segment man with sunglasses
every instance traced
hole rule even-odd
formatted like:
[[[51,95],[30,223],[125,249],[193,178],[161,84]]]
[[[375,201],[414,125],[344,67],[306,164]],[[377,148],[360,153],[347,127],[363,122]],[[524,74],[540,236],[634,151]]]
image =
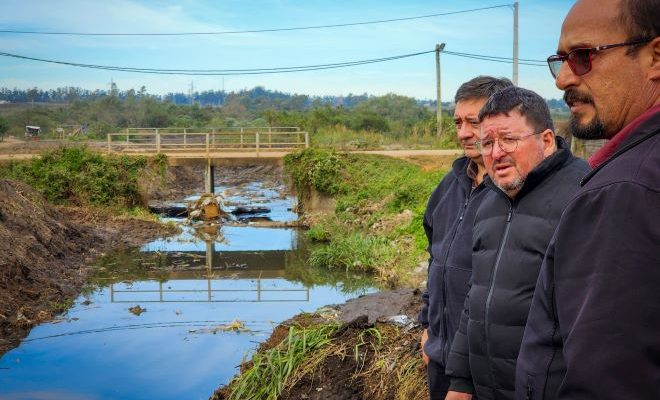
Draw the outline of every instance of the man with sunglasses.
[[[557,54],[548,59],[557,87],[565,91],[565,100],[572,110],[570,128],[575,138],[611,140],[589,160],[594,170],[583,179],[581,189],[565,210],[544,260],[529,316],[516,372],[516,399],[660,399],[660,36],[660,0],[582,0],[573,5],[563,24]]]
[[[443,400],[449,387],[449,380],[445,373],[446,359],[459,322],[464,300],[468,290],[471,267],[471,248],[472,226],[471,220],[485,190],[482,182],[485,171],[482,157],[475,144],[479,133],[479,110],[493,93],[513,85],[508,79],[480,76],[462,84],[456,92],[454,118],[458,138],[465,154],[454,162],[451,169],[438,185],[429,199],[423,222],[428,241],[429,261],[427,283],[427,288],[422,297],[423,303],[418,319],[424,327],[421,343],[423,359],[427,365],[427,371],[430,399]]]
[[[478,146],[488,174],[484,181],[489,190],[484,196],[474,218],[472,237],[472,267],[471,286],[447,363],[446,372],[451,378],[450,391],[445,399],[469,399],[473,392],[479,400],[498,399],[514,399],[515,365],[532,297],[544,254],[563,209],[578,189],[580,179],[589,170],[586,162],[573,156],[564,140],[554,134],[553,124],[546,101],[533,91],[511,86],[491,96],[479,113],[481,132]]]

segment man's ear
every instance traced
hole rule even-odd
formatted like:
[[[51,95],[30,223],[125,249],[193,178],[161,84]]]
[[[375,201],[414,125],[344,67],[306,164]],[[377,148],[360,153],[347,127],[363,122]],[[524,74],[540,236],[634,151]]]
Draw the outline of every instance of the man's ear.
[[[553,154],[557,150],[555,136],[554,132],[550,129],[546,129],[546,130],[539,134],[540,137],[543,143],[544,153],[544,157],[547,157]]]
[[[649,46],[651,59],[649,71],[648,72],[650,81],[651,79],[656,81],[660,80],[660,37],[657,37],[651,41],[648,46]]]

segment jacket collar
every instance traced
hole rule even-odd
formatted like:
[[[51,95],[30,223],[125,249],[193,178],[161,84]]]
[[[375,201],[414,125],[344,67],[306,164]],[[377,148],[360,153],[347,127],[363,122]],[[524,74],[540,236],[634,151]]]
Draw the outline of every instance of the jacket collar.
[[[500,193],[512,202],[517,201],[535,188],[548,176],[556,170],[560,169],[569,159],[572,155],[566,141],[560,136],[555,136],[557,150],[552,154],[543,160],[528,174],[522,187],[514,199],[510,199],[507,194],[494,184],[491,178],[486,175],[485,181],[487,186],[493,190]]]
[[[660,133],[660,109],[657,105],[652,115],[641,118],[645,115],[640,116],[641,121],[634,120],[629,126],[636,122],[639,122],[632,128],[636,128],[635,131],[629,134],[612,154],[582,179],[581,184],[583,186],[596,174],[613,160],[622,154],[659,133]],[[624,128],[625,130],[628,126]]]

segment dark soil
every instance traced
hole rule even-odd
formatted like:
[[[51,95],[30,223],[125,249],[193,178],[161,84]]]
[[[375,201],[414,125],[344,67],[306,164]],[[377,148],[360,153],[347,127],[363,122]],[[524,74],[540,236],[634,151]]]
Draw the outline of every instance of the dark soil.
[[[385,352],[391,357],[384,359],[394,364],[404,359],[421,359],[421,351],[419,341],[422,329],[418,326],[398,327],[385,321],[391,316],[406,315],[410,320],[415,321],[421,302],[420,290],[400,289],[367,295],[351,300],[344,304],[332,307],[338,311],[339,321],[344,323],[333,336],[333,343],[344,346],[348,351],[344,353],[338,352],[327,357],[315,373],[303,376],[294,386],[280,395],[279,399],[342,400],[390,399],[396,397],[397,380],[390,376],[383,385],[382,377],[370,372],[376,361],[377,356],[374,349],[379,347],[381,363]],[[306,326],[327,322],[324,318],[316,314],[300,314],[276,327],[270,338],[259,346],[257,352],[263,352],[275,347],[287,337],[289,327],[293,325]],[[421,380],[413,398],[428,398],[425,380],[425,371],[420,361],[415,374]],[[388,333],[378,345],[375,336],[364,335],[365,329],[377,326],[379,331]],[[230,393],[230,387],[222,387],[217,390],[211,399],[227,399]],[[359,342],[361,350],[357,361],[352,351]],[[240,367],[242,372],[252,366],[249,360]]]
[[[176,228],[155,222],[125,217],[117,217],[108,212],[94,212],[81,208],[66,208],[52,206],[37,192],[29,186],[19,182],[8,180],[0,180],[0,197],[2,204],[0,211],[0,298],[0,355],[18,345],[22,337],[26,336],[32,326],[51,319],[58,313],[65,311],[81,290],[94,259],[106,249],[119,246],[135,246],[159,236],[173,234]]]

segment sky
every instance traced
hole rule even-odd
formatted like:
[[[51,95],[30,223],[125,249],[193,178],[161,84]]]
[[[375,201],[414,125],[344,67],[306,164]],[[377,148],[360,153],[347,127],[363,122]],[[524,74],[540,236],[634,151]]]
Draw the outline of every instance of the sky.
[[[457,14],[385,23],[320,29],[196,36],[83,36],[0,33],[0,52],[36,58],[97,65],[165,69],[235,69],[268,68],[315,65],[380,58],[433,50],[438,43],[445,43],[448,51],[503,57],[513,57],[513,0],[455,0],[451,1],[391,0],[216,0],[104,0],[2,0],[0,7],[0,30],[99,33],[168,33],[238,31],[340,24],[411,17],[511,4],[511,6]],[[391,93],[423,99],[436,99],[435,54],[430,53],[398,60],[343,68],[278,74],[218,76],[157,75],[92,69],[46,63],[0,56],[0,87],[25,89],[36,87],[43,89],[71,86],[108,91],[111,81],[121,90],[138,89],[144,85],[150,94],[177,92],[216,90],[236,91],[261,86],[271,90],[315,96],[361,94],[381,95]],[[567,0],[519,0],[519,55],[520,59],[543,60],[555,52],[563,19],[574,1]],[[461,83],[477,75],[512,76],[512,64],[486,61],[443,54],[441,58],[442,101],[450,101]],[[547,98],[560,98],[562,94],[555,86],[546,66],[519,65],[519,85],[533,90]]]

